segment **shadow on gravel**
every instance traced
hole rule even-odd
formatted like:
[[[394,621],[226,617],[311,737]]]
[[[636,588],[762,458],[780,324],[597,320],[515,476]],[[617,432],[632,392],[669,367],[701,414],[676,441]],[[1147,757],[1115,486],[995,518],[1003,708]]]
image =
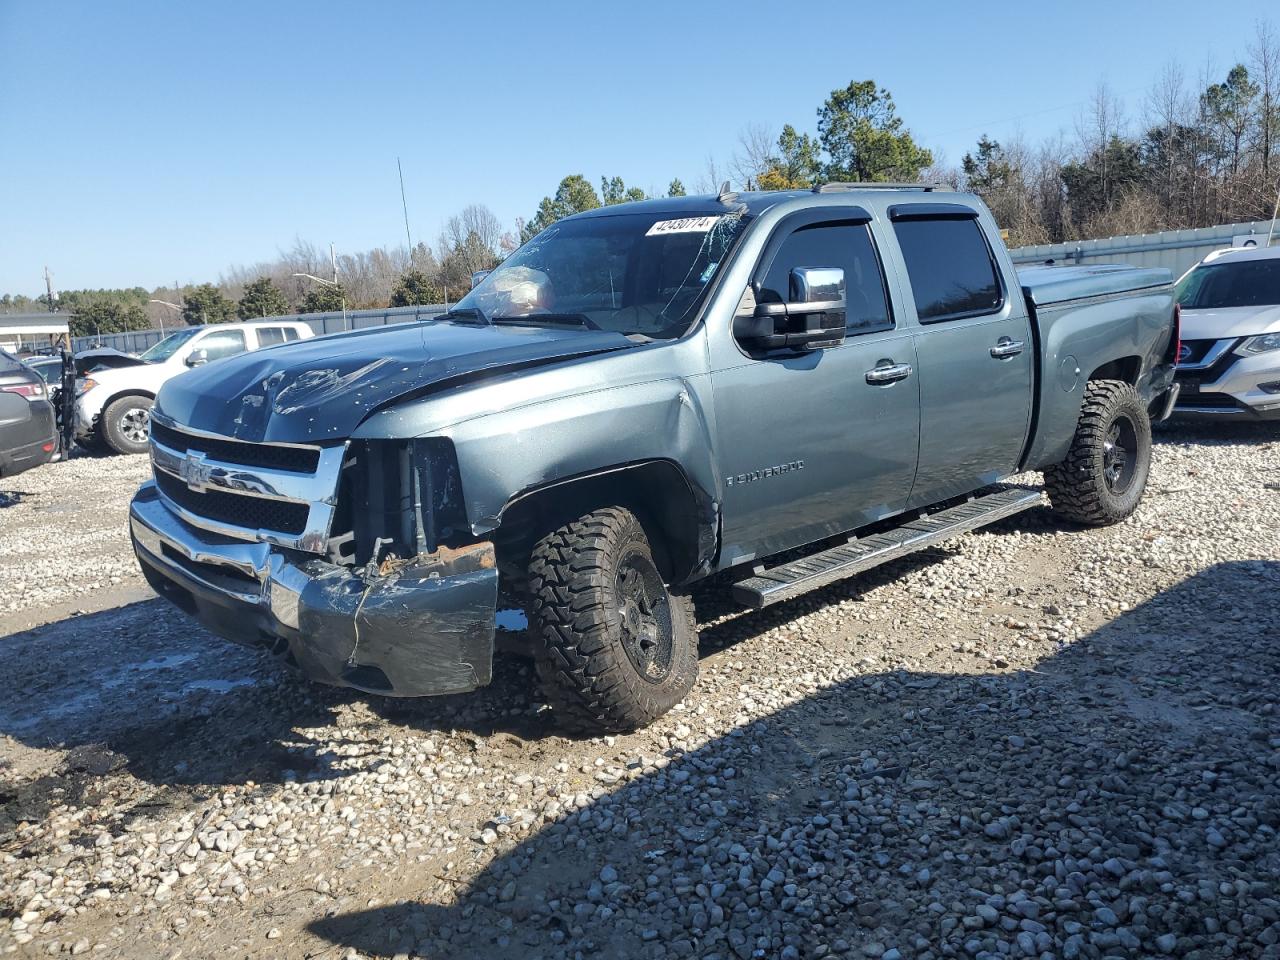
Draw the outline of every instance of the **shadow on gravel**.
[[[476,881],[449,894],[435,881],[424,899],[326,917],[308,929],[328,943],[384,958],[405,951],[432,957],[751,957],[1128,956],[1271,957],[1277,953],[1280,862],[1280,642],[1273,617],[1280,563],[1243,562],[1219,565],[1181,584],[1029,669],[993,675],[924,674],[901,671],[850,678],[690,752],[668,751],[667,766],[593,798],[492,859]],[[740,630],[768,629],[775,613],[748,614]]]

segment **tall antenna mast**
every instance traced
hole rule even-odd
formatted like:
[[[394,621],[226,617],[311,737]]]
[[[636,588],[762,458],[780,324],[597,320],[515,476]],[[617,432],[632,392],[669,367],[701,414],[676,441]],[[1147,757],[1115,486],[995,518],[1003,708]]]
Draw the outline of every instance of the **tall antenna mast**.
[[[51,313],[56,312],[56,298],[49,269],[46,264],[44,268],[44,278],[46,282],[48,305],[48,309]]]
[[[1277,196],[1276,203],[1273,209],[1273,215],[1269,229],[1266,247],[1269,248],[1271,246],[1272,236],[1274,232],[1277,218],[1280,214],[1280,180],[1277,183]]]
[[[400,158],[397,156],[397,167],[399,175],[400,190],[402,199],[402,206],[403,212],[410,259],[410,266],[412,267],[414,250],[411,237],[407,209],[402,168]]]

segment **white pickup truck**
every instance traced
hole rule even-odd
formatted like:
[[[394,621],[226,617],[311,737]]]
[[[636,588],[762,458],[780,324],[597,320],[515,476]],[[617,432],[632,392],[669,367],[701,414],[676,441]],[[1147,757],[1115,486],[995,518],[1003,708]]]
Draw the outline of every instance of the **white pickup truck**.
[[[312,337],[314,333],[306,323],[295,321],[258,321],[187,327],[168,336],[135,358],[118,354],[97,364],[89,354],[78,365],[85,369],[85,375],[78,379],[75,409],[75,433],[77,441],[88,448],[104,448],[127,454],[147,452],[150,410],[161,385],[189,369],[242,353]]]

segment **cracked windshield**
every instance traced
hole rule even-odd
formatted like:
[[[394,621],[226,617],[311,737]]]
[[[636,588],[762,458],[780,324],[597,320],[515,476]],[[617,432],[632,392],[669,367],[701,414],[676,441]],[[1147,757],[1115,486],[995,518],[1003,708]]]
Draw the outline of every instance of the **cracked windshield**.
[[[579,326],[622,333],[640,339],[677,338],[690,327],[707,286],[739,236],[747,219],[737,212],[676,218],[652,213],[589,217],[557,223],[528,241],[455,306],[457,313],[477,308],[489,322]]]

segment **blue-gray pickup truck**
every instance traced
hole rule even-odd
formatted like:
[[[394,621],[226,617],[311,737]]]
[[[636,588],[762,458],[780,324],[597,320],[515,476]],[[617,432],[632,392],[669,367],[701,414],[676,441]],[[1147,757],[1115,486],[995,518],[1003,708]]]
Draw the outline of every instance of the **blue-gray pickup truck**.
[[[564,219],[529,240],[442,317],[262,349],[170,379],[156,399],[149,440],[155,475],[131,502],[131,536],[144,573],[157,591],[221,636],[274,649],[315,679],[383,695],[418,696],[469,691],[490,682],[499,596],[523,602],[544,696],[567,724],[592,731],[633,729],[663,714],[690,692],[697,671],[697,635],[689,587],[717,573],[741,603],[760,608],[1041,503],[1041,490],[1001,483],[1021,471],[1042,470],[1052,510],[1070,524],[1121,522],[1137,508],[1149,473],[1152,421],[1166,417],[1176,398],[1177,312],[1167,271],[1103,266],[1014,270],[992,217],[977,197],[924,186],[827,184],[810,191],[732,193],[615,205]]]

